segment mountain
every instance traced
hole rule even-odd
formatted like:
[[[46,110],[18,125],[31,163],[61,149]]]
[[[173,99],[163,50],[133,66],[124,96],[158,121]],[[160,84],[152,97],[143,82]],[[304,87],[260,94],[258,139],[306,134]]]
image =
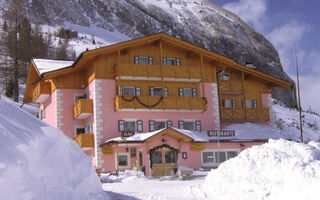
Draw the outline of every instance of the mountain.
[[[129,39],[132,39],[160,32],[164,32],[168,34],[212,51],[230,58],[242,64],[249,62],[253,64],[257,70],[288,81],[294,83],[284,71],[281,65],[278,52],[270,42],[261,34],[252,29],[237,16],[208,0],[132,0],[128,1],[124,0],[109,0],[105,1],[99,0],[25,0],[24,5],[27,11],[28,16],[33,23],[40,23],[44,25],[72,27],[81,27],[81,31],[88,31],[91,26],[90,34],[95,35],[97,29],[108,34],[100,34],[100,36],[110,44]],[[291,106],[295,106],[296,102],[294,90],[277,88],[273,90],[273,97],[278,99]],[[7,5],[8,0],[2,0],[2,7]]]

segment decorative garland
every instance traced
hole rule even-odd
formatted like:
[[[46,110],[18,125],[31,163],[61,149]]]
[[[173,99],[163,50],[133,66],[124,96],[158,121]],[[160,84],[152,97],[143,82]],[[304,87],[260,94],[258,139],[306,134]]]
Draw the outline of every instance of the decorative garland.
[[[205,102],[205,104],[206,106],[208,102],[206,97],[202,97]]]
[[[138,97],[139,96],[134,96],[130,99],[127,99],[123,96],[121,96],[122,99],[128,102],[131,102],[135,99],[137,99],[138,102],[145,107],[146,107],[148,108],[157,106],[162,100],[163,98],[161,95],[160,99],[156,103],[152,105],[148,105],[142,102]]]

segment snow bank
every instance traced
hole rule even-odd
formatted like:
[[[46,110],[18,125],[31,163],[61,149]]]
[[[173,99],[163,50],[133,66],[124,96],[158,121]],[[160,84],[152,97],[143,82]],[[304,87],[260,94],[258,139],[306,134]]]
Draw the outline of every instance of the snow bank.
[[[55,199],[59,200],[70,199],[81,200],[79,199],[105,198],[99,178],[95,173],[90,160],[81,150],[76,143],[69,139],[56,129],[38,120],[33,116],[19,109],[14,105],[0,99],[0,197],[1,200],[4,196],[6,200],[15,199]]]
[[[320,144],[313,142],[308,145],[284,140],[271,140],[266,144],[259,146],[255,146],[242,152],[236,157],[227,161],[219,166],[219,168],[210,172],[206,178],[202,188],[208,199],[245,199],[249,200],[264,199],[295,199],[299,200],[316,199],[320,199],[320,192],[319,188],[320,182]]]

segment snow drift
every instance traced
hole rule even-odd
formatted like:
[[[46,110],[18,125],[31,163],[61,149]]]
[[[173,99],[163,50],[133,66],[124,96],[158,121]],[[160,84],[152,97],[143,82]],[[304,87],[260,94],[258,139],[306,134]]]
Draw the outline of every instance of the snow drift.
[[[220,165],[218,169],[211,171],[206,178],[202,188],[208,199],[245,199],[249,200],[264,199],[316,199],[320,199],[320,192],[319,188],[320,182],[320,144],[313,142],[307,145],[281,139],[279,140],[271,140],[266,144],[259,146],[255,146],[240,153],[240,155]]]
[[[103,197],[102,189],[100,181],[93,168],[90,160],[81,150],[76,143],[69,139],[62,133],[56,129],[38,120],[33,116],[17,108],[13,103],[11,104],[0,99],[0,195],[0,199],[22,199],[26,200],[31,199],[55,199],[59,200],[68,199],[73,199],[77,200]]]

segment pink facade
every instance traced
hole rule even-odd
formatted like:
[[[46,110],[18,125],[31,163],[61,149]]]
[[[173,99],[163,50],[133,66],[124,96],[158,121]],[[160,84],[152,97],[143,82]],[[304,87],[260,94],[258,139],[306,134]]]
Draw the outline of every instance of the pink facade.
[[[117,148],[113,147],[113,154],[103,154],[100,147],[107,140],[121,136],[118,127],[118,120],[143,120],[143,132],[149,132],[149,120],[172,120],[172,127],[178,127],[178,120],[194,120],[201,121],[201,130],[213,130],[220,129],[219,110],[217,99],[217,90],[216,85],[207,83],[205,85],[205,93],[207,101],[207,110],[204,112],[182,112],[146,110],[128,111],[114,111],[114,98],[116,93],[115,80],[94,80],[84,90],[60,89],[55,91],[39,109],[46,109],[46,114],[44,119],[47,123],[60,128],[68,137],[73,138],[76,136],[76,128],[91,125],[95,139],[95,147],[91,149],[85,149],[85,153],[91,158],[94,166],[100,168],[104,171],[110,171],[132,169],[135,167],[139,167],[138,162],[138,153],[142,158],[142,162],[147,175],[151,175],[150,156],[148,150],[164,144],[179,150],[177,161],[179,166],[185,166],[191,168],[214,167],[214,162],[209,165],[204,164],[203,157],[203,152],[213,152],[212,154],[217,151],[217,143],[213,142],[205,142],[203,150],[194,151],[190,149],[190,143],[179,143],[177,139],[167,135],[156,137],[150,142],[146,143],[125,144],[127,143],[120,144]],[[93,114],[84,119],[73,119],[73,106],[75,103],[75,95],[86,94],[87,98],[93,99]],[[220,145],[221,150],[227,150],[239,152],[245,148],[260,144],[262,142],[225,142]],[[128,167],[117,166],[117,154],[122,155],[128,155]],[[136,148],[137,156],[131,157],[130,152],[131,148]],[[262,95],[264,107],[268,102],[268,95]],[[188,158],[182,158],[182,151],[186,154]],[[223,127],[230,124],[220,124]]]

